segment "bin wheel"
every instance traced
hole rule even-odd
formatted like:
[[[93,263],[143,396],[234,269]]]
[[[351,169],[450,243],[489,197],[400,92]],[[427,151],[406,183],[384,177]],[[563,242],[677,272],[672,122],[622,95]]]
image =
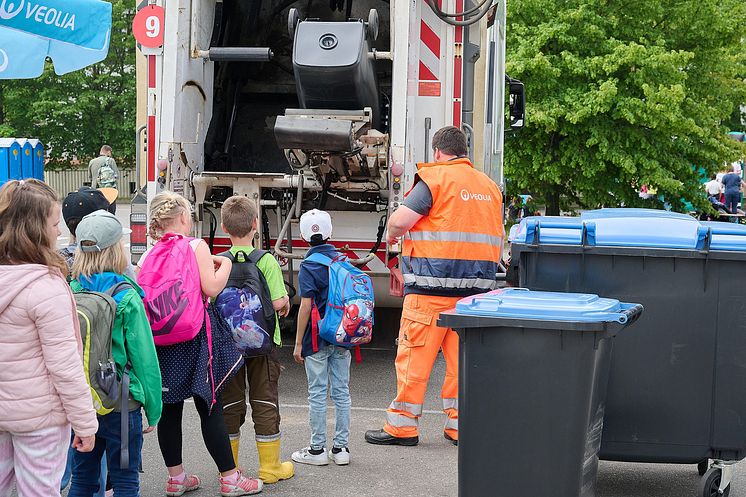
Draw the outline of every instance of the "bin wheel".
[[[702,497],[728,497],[730,490],[730,486],[727,487],[721,495],[719,492],[719,487],[722,474],[721,469],[717,468],[709,468],[701,480],[699,487],[699,491],[698,495]]]
[[[705,459],[697,464],[698,474],[703,477],[709,468],[709,460]]]

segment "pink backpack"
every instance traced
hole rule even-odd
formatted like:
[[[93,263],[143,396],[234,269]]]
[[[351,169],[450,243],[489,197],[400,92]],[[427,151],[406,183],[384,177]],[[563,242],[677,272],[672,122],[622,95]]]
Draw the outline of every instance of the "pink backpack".
[[[206,301],[201,290],[199,269],[194,251],[190,246],[191,238],[179,234],[167,233],[148,253],[137,278],[138,284],[143,288],[145,295],[143,300],[154,338],[155,345],[164,346],[189,341],[198,334],[203,324],[207,324],[208,337],[210,324],[206,316]]]

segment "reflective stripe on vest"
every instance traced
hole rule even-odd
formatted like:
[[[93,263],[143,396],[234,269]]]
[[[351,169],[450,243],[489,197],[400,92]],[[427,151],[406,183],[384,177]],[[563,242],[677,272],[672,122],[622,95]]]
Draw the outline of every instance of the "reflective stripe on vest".
[[[456,398],[444,398],[442,399],[443,405],[443,410],[452,409],[458,410],[458,399]]]
[[[503,246],[502,205],[502,195],[496,184],[485,173],[475,170],[467,158],[459,158],[448,162],[425,164],[418,164],[417,179],[424,182],[430,190],[433,201],[430,211],[415,224],[404,237],[401,255],[404,286],[426,290],[483,291],[495,288],[497,268]]]
[[[399,402],[395,401],[390,404],[389,409],[399,411],[406,412],[415,416],[422,416],[423,406],[424,405],[404,402]]]
[[[386,419],[388,424],[394,427],[418,427],[418,419],[387,411],[386,415]]]
[[[457,289],[470,289],[491,290],[495,288],[496,284],[496,279],[491,280],[476,278],[454,278],[436,277],[422,276],[410,274],[403,274],[403,280],[406,285],[414,285],[421,288],[434,289],[438,288]]]
[[[408,234],[410,240],[429,241],[455,242],[480,243],[495,246],[501,248],[503,243],[502,237],[494,236],[480,233],[460,232],[445,232],[423,231],[415,231]]]
[[[445,424],[445,428],[446,430],[450,429],[454,430],[458,430],[458,418],[448,418]]]

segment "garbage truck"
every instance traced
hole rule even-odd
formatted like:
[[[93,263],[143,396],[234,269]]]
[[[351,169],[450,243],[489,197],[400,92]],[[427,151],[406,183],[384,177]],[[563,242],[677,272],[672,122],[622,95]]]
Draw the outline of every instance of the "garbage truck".
[[[286,272],[286,282],[291,288],[308,245],[300,236],[297,223],[302,212],[316,207],[330,212],[334,226],[331,243],[372,276],[379,307],[400,307],[403,287],[398,256],[400,246],[387,246],[384,235],[387,216],[398,208],[413,181],[417,163],[432,160],[431,137],[441,127],[451,125],[465,130],[473,163],[502,185],[503,131],[524,126],[524,85],[505,74],[505,3],[490,0],[295,0],[146,0],[139,7],[161,13],[162,19],[147,20],[145,29],[162,30],[162,45],[139,46],[138,81],[139,122],[138,136],[138,190],[132,202],[130,250],[134,262],[147,249],[147,205],[164,188],[184,195],[194,205],[195,235],[205,239],[215,254],[228,249],[228,236],[220,230],[219,208],[230,195],[243,195],[255,201],[259,214],[257,247],[272,251]]]

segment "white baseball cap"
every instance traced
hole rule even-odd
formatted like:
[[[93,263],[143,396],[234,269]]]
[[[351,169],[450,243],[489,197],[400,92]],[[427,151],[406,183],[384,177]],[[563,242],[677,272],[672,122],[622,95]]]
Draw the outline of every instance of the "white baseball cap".
[[[332,224],[330,215],[326,212],[317,209],[313,209],[303,214],[300,219],[300,229],[302,238],[309,243],[313,235],[320,234],[323,240],[330,239],[332,232]]]

